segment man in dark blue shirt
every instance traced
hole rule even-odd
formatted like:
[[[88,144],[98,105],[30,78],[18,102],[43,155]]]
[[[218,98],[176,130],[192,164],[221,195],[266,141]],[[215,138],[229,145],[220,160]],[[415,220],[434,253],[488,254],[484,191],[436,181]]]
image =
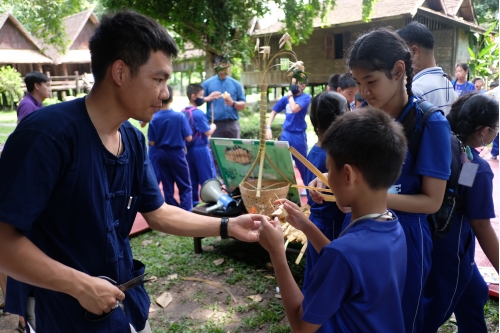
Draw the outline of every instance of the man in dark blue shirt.
[[[161,106],[161,101],[168,98],[167,82],[172,73],[172,59],[178,54],[175,42],[162,26],[154,20],[132,12],[125,11],[104,17],[89,44],[95,84],[87,97],[47,107],[44,112],[36,112],[22,121],[8,140],[0,160],[0,269],[14,279],[34,286],[36,328],[37,332],[150,332],[148,321],[149,298],[142,285],[122,293],[115,285],[97,276],[106,276],[121,284],[144,273],[145,266],[133,258],[128,237],[137,212],[141,212],[152,229],[180,236],[231,236],[246,241],[257,241],[259,223],[256,215],[244,215],[230,220],[205,217],[165,204],[146,153],[146,141],[143,135],[126,120],[130,118],[149,122]],[[106,319],[94,322],[85,319],[85,311],[98,315],[114,311]],[[27,294],[11,302],[25,303]]]

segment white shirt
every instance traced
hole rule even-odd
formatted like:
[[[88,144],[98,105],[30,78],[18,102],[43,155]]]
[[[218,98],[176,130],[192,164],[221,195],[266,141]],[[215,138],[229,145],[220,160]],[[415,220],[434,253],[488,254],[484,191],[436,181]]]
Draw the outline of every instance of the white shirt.
[[[449,81],[440,67],[433,67],[422,70],[413,77],[412,86],[412,91],[415,95],[420,97],[431,103],[443,111],[446,116],[449,112],[452,105],[456,98],[453,87],[450,81]]]

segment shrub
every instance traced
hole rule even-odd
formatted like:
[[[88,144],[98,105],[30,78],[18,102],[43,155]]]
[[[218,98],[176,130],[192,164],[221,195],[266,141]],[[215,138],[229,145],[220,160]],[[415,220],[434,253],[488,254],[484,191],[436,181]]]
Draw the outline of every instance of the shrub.
[[[20,73],[16,70],[10,66],[2,66],[0,69],[0,105],[7,104],[14,110],[14,103],[19,102],[20,98],[23,94],[22,87],[23,81]]]
[[[241,139],[259,139],[260,121],[259,113],[251,113],[247,116],[240,117],[239,121],[241,130]],[[273,137],[276,138],[282,130],[282,126],[285,118],[276,117],[273,122],[272,127]]]

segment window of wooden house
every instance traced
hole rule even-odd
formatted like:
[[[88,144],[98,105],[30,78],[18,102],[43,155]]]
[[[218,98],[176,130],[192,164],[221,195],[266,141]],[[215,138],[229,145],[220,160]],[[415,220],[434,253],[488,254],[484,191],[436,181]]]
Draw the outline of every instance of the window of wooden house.
[[[290,59],[288,58],[280,58],[280,70],[283,71],[288,71],[289,67],[290,67]]]
[[[325,59],[334,59],[334,36],[332,35],[326,35],[324,36],[325,52]]]
[[[332,35],[328,35],[324,36],[325,52],[325,58],[328,59],[342,59],[343,57],[343,52],[344,38],[343,34],[334,34]]]
[[[343,34],[334,34],[335,58],[336,59],[343,59],[343,52],[344,48],[343,41]]]

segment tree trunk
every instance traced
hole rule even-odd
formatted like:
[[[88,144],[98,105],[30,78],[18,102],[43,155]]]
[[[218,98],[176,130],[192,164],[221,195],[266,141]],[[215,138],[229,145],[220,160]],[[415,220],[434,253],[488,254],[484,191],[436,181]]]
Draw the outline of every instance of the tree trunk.
[[[205,79],[207,79],[215,75],[214,67],[214,63],[216,55],[215,53],[211,52],[206,50],[205,53],[206,53],[205,62],[205,69],[206,75]]]

